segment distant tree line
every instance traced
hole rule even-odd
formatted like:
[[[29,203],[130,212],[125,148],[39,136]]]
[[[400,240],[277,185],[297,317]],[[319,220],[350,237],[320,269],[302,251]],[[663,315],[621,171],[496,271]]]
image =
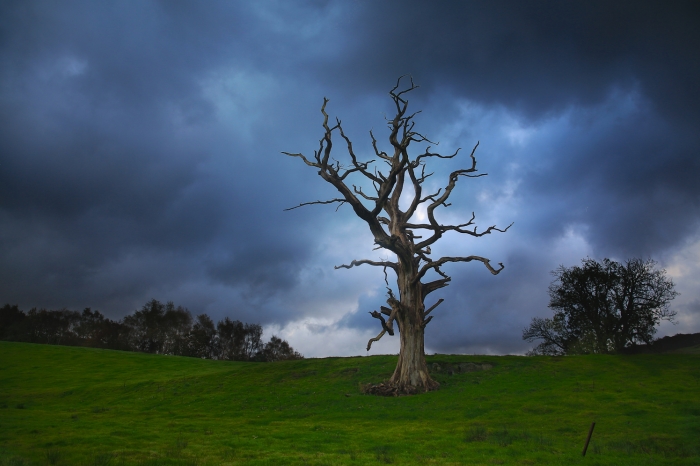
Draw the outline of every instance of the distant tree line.
[[[118,321],[111,320],[98,311],[86,308],[81,312],[64,309],[57,310],[33,309],[25,313],[15,305],[6,304],[0,310],[0,340],[89,347],[212,359],[267,362],[290,359],[302,359],[302,355],[294,350],[287,341],[274,336],[265,344],[261,339],[263,331],[261,325],[244,323],[226,318],[216,323],[205,313],[194,317],[187,309],[169,302],[164,304],[153,298],[140,309]]]

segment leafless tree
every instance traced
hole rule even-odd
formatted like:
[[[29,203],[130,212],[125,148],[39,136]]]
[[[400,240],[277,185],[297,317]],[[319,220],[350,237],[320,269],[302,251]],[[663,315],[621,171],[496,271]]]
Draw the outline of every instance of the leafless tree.
[[[393,337],[395,322],[400,334],[400,352],[396,369],[388,383],[375,386],[371,392],[379,394],[408,394],[436,390],[440,385],[429,376],[424,353],[424,330],[432,318],[431,312],[443,302],[442,298],[426,309],[424,301],[429,294],[448,285],[451,278],[440,269],[445,263],[480,261],[495,276],[505,267],[501,263],[495,269],[487,258],[473,255],[468,256],[431,258],[431,246],[447,232],[455,232],[477,237],[508,230],[491,226],[479,232],[474,224],[475,216],[458,225],[442,225],[435,219],[435,212],[438,207],[449,207],[448,199],[460,177],[476,178],[486,174],[477,174],[475,154],[478,142],[470,154],[471,167],[451,172],[445,187],[427,195],[423,195],[423,184],[433,173],[426,173],[426,161],[432,158],[449,159],[456,157],[460,149],[448,156],[432,152],[430,146],[421,154],[412,159],[407,151],[411,143],[437,144],[413,129],[415,113],[408,115],[406,94],[418,88],[410,78],[410,85],[400,91],[402,76],[389,94],[396,107],[396,113],[393,119],[387,121],[390,132],[391,156],[379,148],[371,130],[370,135],[375,156],[389,167],[384,171],[369,167],[375,160],[364,162],[358,160],[351,141],[344,132],[339,119],[331,128],[326,108],[329,99],[325,98],[322,107],[324,134],[313,157],[309,158],[300,153],[282,153],[301,159],[308,165],[317,169],[320,176],[337,189],[341,197],[329,200],[306,202],[286,210],[314,204],[349,204],[357,216],[368,225],[378,249],[388,250],[395,255],[396,261],[360,259],[334,268],[350,268],[362,265],[384,267],[385,279],[388,268],[396,273],[399,298],[395,297],[388,285],[388,305],[369,313],[381,322],[381,332],[368,341],[367,350],[387,333]],[[333,133],[337,131],[346,144],[351,164],[347,167],[331,157]],[[350,175],[362,175],[371,182],[375,192],[366,193],[359,187],[348,182]],[[414,192],[407,209],[401,210],[399,202],[407,186]],[[412,219],[422,204],[426,206],[427,223],[413,223]],[[440,277],[424,283],[425,276],[432,271]]]

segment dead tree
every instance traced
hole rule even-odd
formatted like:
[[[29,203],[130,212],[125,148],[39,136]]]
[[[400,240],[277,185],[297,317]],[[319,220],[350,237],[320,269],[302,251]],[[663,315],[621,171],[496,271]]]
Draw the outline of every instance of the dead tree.
[[[337,189],[341,197],[329,200],[306,202],[286,210],[314,204],[349,204],[360,219],[367,223],[378,249],[388,250],[395,255],[396,260],[354,260],[348,265],[341,265],[334,268],[350,268],[362,265],[378,266],[395,272],[399,294],[398,300],[388,287],[387,306],[369,313],[381,322],[381,332],[368,342],[367,349],[386,334],[394,335],[394,323],[400,334],[400,352],[396,369],[389,382],[376,387],[375,392],[388,392],[394,394],[408,394],[435,390],[440,386],[429,375],[424,352],[424,330],[432,318],[431,313],[444,299],[425,309],[424,300],[431,293],[448,285],[451,278],[440,269],[445,263],[480,261],[495,276],[504,268],[502,262],[497,269],[491,265],[489,259],[479,256],[443,257],[432,260],[430,247],[447,232],[455,232],[477,237],[487,235],[495,231],[504,232],[510,228],[500,229],[493,225],[479,232],[474,224],[475,216],[460,225],[442,225],[435,219],[435,211],[439,206],[448,207],[447,201],[460,177],[476,178],[487,174],[477,174],[475,154],[478,142],[470,154],[471,167],[454,171],[450,175],[446,186],[431,194],[423,195],[423,184],[432,174],[425,171],[425,163],[429,158],[450,159],[458,155],[459,149],[450,156],[432,152],[430,146],[413,160],[407,152],[411,142],[436,144],[414,130],[414,118],[418,112],[407,115],[408,101],[404,95],[417,88],[412,79],[409,87],[400,91],[401,77],[389,93],[396,107],[396,116],[387,122],[390,130],[389,141],[393,150],[391,155],[379,149],[372,130],[370,136],[376,157],[388,166],[387,171],[369,168],[375,160],[364,162],[358,160],[351,141],[345,134],[339,119],[331,128],[326,108],[329,99],[325,98],[322,107],[324,134],[312,159],[300,153],[282,152],[289,156],[301,158],[306,164],[317,169],[320,176]],[[346,143],[351,165],[345,166],[331,157],[333,145],[332,136],[337,131]],[[361,175],[371,181],[374,192],[366,193],[362,188],[348,183],[349,175]],[[407,185],[411,185],[413,196],[407,209],[401,210],[399,201]],[[413,223],[412,219],[422,204],[426,205],[427,223]],[[440,277],[426,282],[422,281],[431,270]]]

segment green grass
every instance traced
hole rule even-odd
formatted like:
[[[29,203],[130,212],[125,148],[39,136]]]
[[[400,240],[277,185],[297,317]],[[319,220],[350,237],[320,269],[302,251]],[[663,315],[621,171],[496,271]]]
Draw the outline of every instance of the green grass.
[[[700,465],[700,355],[664,355],[548,357],[429,356],[428,363],[485,362],[494,365],[490,371],[434,375],[443,387],[437,392],[412,397],[382,398],[360,394],[361,383],[378,382],[392,375],[396,356],[312,359],[271,363],[240,363],[79,348],[0,342],[0,465],[256,465],[425,464],[684,465]],[[597,422],[586,458],[580,455],[592,421]]]

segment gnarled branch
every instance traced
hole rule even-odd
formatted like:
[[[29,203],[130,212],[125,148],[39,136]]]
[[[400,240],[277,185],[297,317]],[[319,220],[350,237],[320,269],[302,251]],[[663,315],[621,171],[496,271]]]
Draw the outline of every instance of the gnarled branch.
[[[320,164],[309,161],[304,155],[300,153],[296,153],[282,152],[284,154],[293,157],[298,157],[302,159],[307,165],[318,168],[320,167]]]
[[[386,161],[391,161],[391,157],[388,156],[386,152],[382,151],[380,151],[377,147],[377,142],[374,136],[372,131],[370,129],[370,135],[372,140],[372,144],[376,155]]]
[[[415,159],[414,164],[416,167],[420,162],[420,158],[435,157],[443,159],[450,159],[455,157],[462,148],[458,148],[452,155],[445,156],[437,153],[430,153],[430,145],[426,149],[425,153],[420,155]],[[478,142],[474,149],[475,150],[479,143]]]
[[[380,313],[376,311],[373,311],[369,313],[371,316],[380,320],[382,328],[390,334],[390,336],[393,336],[394,332],[392,327],[388,326],[385,320]]]
[[[445,300],[441,298],[436,302],[436,303],[427,310],[422,313],[424,314],[422,314],[424,318],[427,316]]]
[[[340,178],[342,180],[346,178],[350,174],[357,171],[361,172],[364,176],[374,181],[378,182],[382,181],[378,177],[367,171],[368,165],[374,162],[374,159],[367,162],[358,162],[357,158],[353,150],[352,143],[348,137],[345,134],[341,126],[341,121],[337,119],[337,126],[340,132],[341,136],[346,141],[347,145],[348,152],[351,157],[352,165],[353,163],[354,168],[346,171]]]
[[[417,245],[418,249],[423,249],[424,247],[432,244],[442,237],[443,232],[440,230],[440,226],[434,216],[434,209],[441,205],[448,206],[446,202],[455,186],[459,176],[477,177],[486,175],[487,174],[470,175],[477,171],[476,166],[476,161],[474,154],[480,142],[477,142],[470,155],[472,162],[472,166],[467,169],[457,170],[452,172],[449,177],[449,182],[441,196],[436,199],[428,206],[427,213],[430,224],[433,228],[434,234]]]
[[[358,194],[364,198],[371,201],[376,201],[379,199],[376,197],[368,196],[363,192],[361,186],[359,189],[357,186],[353,185],[353,189],[356,194]]]
[[[336,269],[344,268],[349,269],[353,267],[362,265],[366,264],[374,266],[389,267],[396,271],[398,270],[398,264],[390,261],[374,261],[366,259],[361,260],[353,260],[349,265],[345,265],[345,264],[333,267]]]
[[[424,265],[416,275],[412,282],[417,283],[430,269],[434,269],[444,277],[443,279],[450,279],[446,275],[438,270],[440,266],[448,262],[470,262],[475,260],[482,262],[493,275],[496,275],[502,271],[504,267],[503,263],[499,263],[500,269],[494,269],[490,264],[490,260],[486,258],[478,256],[469,256],[465,257],[444,257]]]
[[[466,223],[458,225],[442,225],[420,224],[414,224],[406,223],[402,225],[406,228],[415,229],[425,229],[435,231],[439,231],[442,233],[449,231],[454,231],[459,233],[466,234],[476,237],[480,237],[489,234],[493,231],[496,231],[504,233],[514,224],[514,222],[504,229],[500,229],[494,225],[489,227],[484,231],[478,233],[476,225],[471,231],[464,228],[464,227],[472,225],[475,217],[473,212],[472,218]]]
[[[340,206],[347,202],[345,199],[331,199],[333,200],[321,201],[313,201],[299,204],[299,205],[289,208],[284,209],[284,211],[288,211],[296,209],[307,205],[320,204],[331,204],[336,202],[340,203],[336,209],[336,212]]]
[[[386,332],[387,331],[383,329],[376,337],[372,338],[368,341],[367,347],[367,351],[369,351],[373,342],[379,341],[383,336]]]
[[[388,312],[389,318],[386,323],[387,329],[393,337],[393,324],[399,311],[401,307],[401,303],[395,298],[390,288],[388,290],[389,297],[387,303],[391,305],[391,309],[387,308],[383,306],[381,308],[382,313],[387,314]]]
[[[446,277],[426,283],[422,284],[422,293],[424,297],[428,296],[429,294],[438,289],[448,286],[449,282],[451,281],[451,277]]]

